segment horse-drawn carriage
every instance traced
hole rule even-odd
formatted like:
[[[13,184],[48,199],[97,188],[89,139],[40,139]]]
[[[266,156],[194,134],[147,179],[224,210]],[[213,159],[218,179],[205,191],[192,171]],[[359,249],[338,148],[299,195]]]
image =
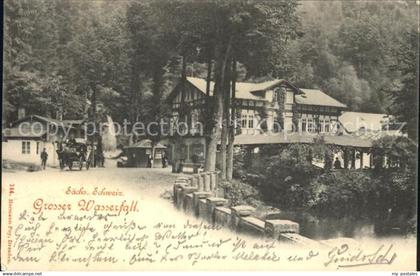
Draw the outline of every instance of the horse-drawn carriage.
[[[88,170],[92,161],[91,154],[88,154],[87,146],[84,141],[80,141],[72,140],[62,145],[57,151],[60,167],[61,171],[67,166],[71,171],[75,167],[82,171],[83,165]]]

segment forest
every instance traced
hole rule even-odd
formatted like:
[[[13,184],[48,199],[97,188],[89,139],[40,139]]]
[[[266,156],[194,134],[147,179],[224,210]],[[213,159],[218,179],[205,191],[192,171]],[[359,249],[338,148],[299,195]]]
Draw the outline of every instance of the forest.
[[[416,135],[417,118],[412,114],[417,114],[418,54],[418,6],[415,1],[371,1],[367,2],[341,1],[191,1],[133,0],[129,1],[9,0],[4,2],[3,126],[16,119],[18,108],[25,108],[26,113],[55,117],[59,114],[69,120],[92,114],[92,102],[96,103],[94,110],[100,114],[109,114],[117,123],[127,118],[131,121],[154,120],[165,115],[164,99],[184,75],[214,79],[221,87],[228,61],[235,64],[236,79],[248,81],[277,78],[287,79],[301,88],[319,88],[346,104],[354,111],[394,114],[398,120],[407,122],[406,130],[412,138]]]

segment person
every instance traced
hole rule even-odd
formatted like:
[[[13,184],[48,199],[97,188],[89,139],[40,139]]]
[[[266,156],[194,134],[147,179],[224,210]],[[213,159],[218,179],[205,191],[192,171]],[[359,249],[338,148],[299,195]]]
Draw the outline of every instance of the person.
[[[165,168],[167,167],[167,158],[165,153],[162,154],[162,160],[161,158],[162,163],[162,167]]]
[[[46,166],[46,164],[48,157],[48,152],[47,154],[46,149],[45,147],[41,153],[40,158],[41,156],[41,165],[44,170],[45,170]]]
[[[341,169],[342,167],[341,168],[341,163],[338,158],[337,156],[336,159],[334,163],[334,168],[337,169]]]
[[[148,156],[148,166],[149,168],[153,168],[153,158],[150,153]]]

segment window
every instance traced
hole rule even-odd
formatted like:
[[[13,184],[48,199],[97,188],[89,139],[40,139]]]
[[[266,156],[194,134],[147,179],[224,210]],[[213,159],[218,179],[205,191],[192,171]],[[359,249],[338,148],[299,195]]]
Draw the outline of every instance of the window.
[[[38,142],[36,142],[36,154],[39,154],[39,149],[40,143]]]
[[[22,144],[22,154],[30,154],[30,142],[28,141],[23,141]]]
[[[324,131],[327,133],[331,132],[330,131],[330,122],[327,120],[325,120],[324,127]]]
[[[306,119],[302,119],[302,124],[300,125],[302,125],[301,129],[302,131],[306,131],[307,129],[307,123]]]
[[[308,123],[307,130],[309,132],[315,132],[315,125],[312,119],[308,119]]]
[[[248,115],[248,127],[249,129],[253,129],[254,127],[254,116],[252,115]]]
[[[246,114],[242,114],[241,119],[241,128],[246,128],[247,126],[247,116]]]

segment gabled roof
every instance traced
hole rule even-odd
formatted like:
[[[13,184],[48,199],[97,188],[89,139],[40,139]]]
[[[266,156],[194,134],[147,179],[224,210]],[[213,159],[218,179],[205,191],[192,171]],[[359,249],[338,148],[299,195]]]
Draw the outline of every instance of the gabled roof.
[[[301,89],[296,87],[284,79],[277,79],[259,83],[245,82],[236,82],[236,98],[242,99],[255,100],[267,101],[263,93],[257,93],[271,89],[280,84],[285,84],[295,92],[296,103],[303,105],[308,105],[327,106],[345,109],[347,106],[321,91],[314,89]],[[187,77],[187,83],[193,86],[203,93],[206,93],[206,80],[201,78]],[[210,81],[210,96],[213,96],[214,82]],[[177,89],[175,88],[167,99],[173,98]]]
[[[373,113],[353,112],[345,112],[339,117],[339,121],[346,131],[352,133],[358,131],[362,128],[367,131],[382,131],[382,126],[389,122],[390,116],[386,114]]]
[[[22,122],[30,120],[36,120],[60,126],[64,126],[69,127],[82,124],[84,121],[83,119],[75,120],[62,120],[62,121],[55,119],[38,115],[31,115],[17,120],[11,123],[12,126],[14,126]]]
[[[340,102],[323,92],[319,90],[313,89],[300,89],[304,93],[300,95],[296,95],[295,99],[298,104],[306,105],[327,106],[341,108],[346,108],[348,107],[344,104]]]
[[[41,132],[35,132],[30,128],[24,131],[20,131],[20,129],[18,128],[7,128],[2,131],[2,136],[6,138],[38,138],[43,137],[46,133],[46,131],[45,130]]]
[[[236,98],[245,99],[256,100],[260,100],[265,101],[266,99],[261,95],[254,93],[255,92],[264,91],[272,88],[280,84],[284,83],[293,88],[298,92],[298,88],[295,87],[283,79],[274,79],[276,80],[267,81],[259,83],[245,82],[236,82],[236,89],[235,93]],[[192,77],[187,77],[187,81],[197,88],[200,92],[206,93],[206,80],[204,79]],[[213,96],[214,83],[212,80],[210,83],[210,95]]]

